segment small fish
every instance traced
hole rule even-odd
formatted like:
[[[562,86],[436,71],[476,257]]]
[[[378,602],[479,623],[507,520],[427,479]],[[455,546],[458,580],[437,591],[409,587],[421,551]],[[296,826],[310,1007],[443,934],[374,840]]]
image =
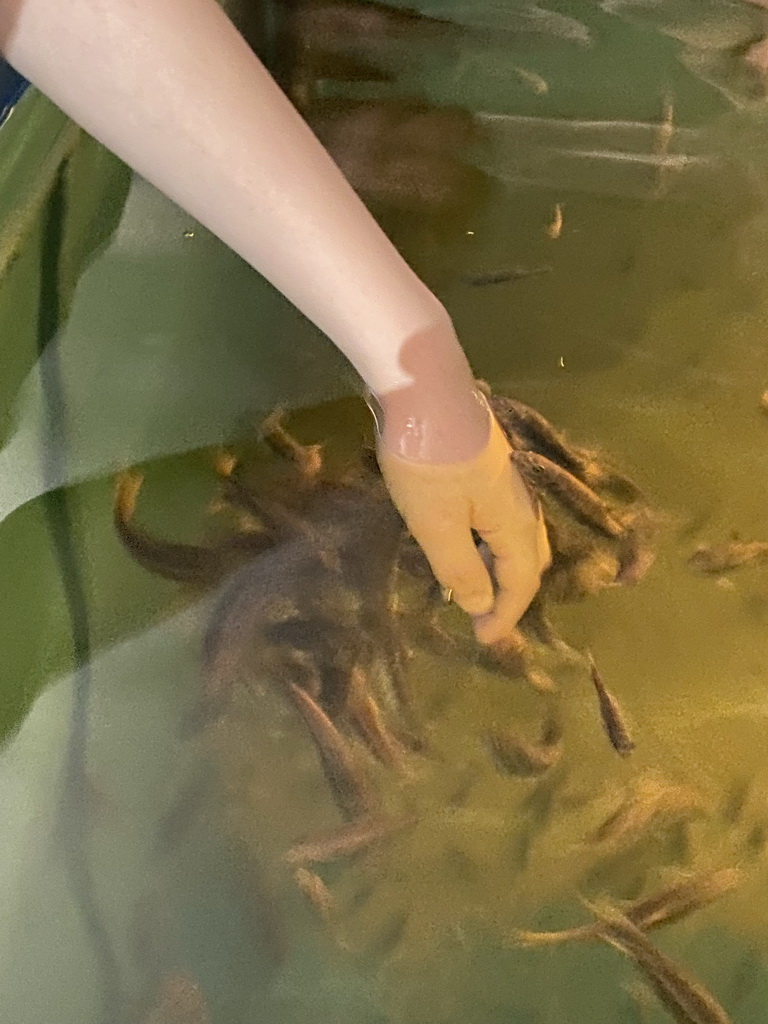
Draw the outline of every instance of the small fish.
[[[546,723],[541,741],[537,744],[530,743],[507,730],[496,729],[487,737],[495,763],[506,773],[519,776],[537,776],[542,774],[558,762],[562,754],[561,731],[555,721]]]
[[[694,569],[704,573],[713,574],[722,573],[749,563],[762,562],[768,560],[768,542],[757,541],[749,542],[732,541],[727,543],[710,545],[700,545],[689,558],[688,563]]]
[[[768,414],[768,390],[765,390],[761,396],[760,401],[760,405],[761,409],[764,413]]]
[[[142,1024],[210,1024],[211,1018],[203,992],[198,982],[192,976],[179,972],[167,975],[162,979],[151,1010],[142,1019]]]
[[[498,395],[492,395],[485,382],[477,381],[478,388],[486,395],[494,412],[514,447],[532,449],[559,464],[582,482],[590,487],[599,486],[604,482],[605,474],[595,452],[580,448],[570,443],[563,433],[559,430],[537,410],[517,400]],[[524,444],[515,443],[514,436],[523,434]]]
[[[763,822],[759,822],[751,829],[745,838],[743,845],[749,856],[754,857],[760,856],[765,853],[768,842],[768,826]]]
[[[649,896],[632,901],[623,911],[627,918],[641,930],[646,931],[674,923],[701,909],[732,891],[743,881],[743,872],[736,868],[724,868],[685,879],[658,891]],[[557,945],[574,941],[593,941],[599,939],[599,924],[592,923],[564,930],[552,931],[517,931],[512,937],[516,944],[528,946]]]
[[[317,835],[292,847],[283,857],[289,863],[326,863],[351,857],[391,838],[410,824],[411,818],[366,816],[347,823],[338,828]]]
[[[202,816],[206,801],[211,791],[213,781],[209,772],[202,769],[193,774],[181,789],[173,803],[160,820],[156,830],[155,843],[155,851],[157,855],[164,856],[169,854],[185,840],[198,819]]]
[[[315,872],[303,867],[298,867],[295,872],[294,876],[296,883],[323,921],[328,921],[334,909],[334,900],[326,884]]]
[[[642,522],[639,517],[633,522],[627,522],[623,536],[619,539],[618,552],[619,562],[618,571],[615,578],[615,582],[620,585],[635,585],[643,579],[655,562],[655,553],[650,544],[650,523]]]
[[[364,672],[359,666],[355,666],[351,673],[347,706],[347,710],[363,740],[375,756],[383,763],[393,767],[402,767],[407,757],[406,747],[393,735],[386,722],[380,707],[368,689]]]
[[[113,507],[113,521],[116,532],[121,542],[131,556],[143,567],[163,577],[177,582],[212,583],[219,579],[224,569],[224,546],[207,548],[200,546],[175,543],[154,539],[134,525],[133,521],[138,495],[143,482],[143,475],[133,470],[121,472],[117,477]]]
[[[674,1015],[678,1021],[688,1024],[733,1024],[732,1019],[711,993],[697,980],[655,947],[638,927],[621,912],[610,907],[591,907],[598,919],[600,938],[630,958],[651,984],[660,1000]]]
[[[624,532],[624,526],[614,515],[606,503],[589,487],[569,472],[547,458],[533,451],[513,451],[512,457],[515,465],[528,479],[534,488],[544,487],[569,510],[588,524],[613,539],[621,537]]]
[[[534,268],[528,268],[518,267],[482,273],[464,275],[462,281],[466,284],[478,287],[508,283],[529,277],[549,273],[552,269],[551,265]]]
[[[562,232],[563,224],[563,208],[562,204],[558,203],[554,206],[551,219],[546,229],[546,234],[550,239],[555,240],[559,238]]]
[[[591,652],[587,652],[591,678],[597,694],[601,716],[605,730],[614,749],[622,756],[628,756],[635,748],[635,744],[631,737],[621,708],[615,696],[607,690],[600,675]]]
[[[287,690],[314,740],[335,800],[341,812],[349,818],[355,819],[360,815],[371,811],[375,802],[370,787],[354,757],[347,742],[327,715],[308,692],[292,683],[288,683]]]
[[[676,922],[699,910],[735,889],[743,880],[743,872],[737,868],[724,868],[685,879],[645,898],[636,901],[625,912],[628,918],[643,931]]]
[[[753,781],[748,776],[735,780],[727,789],[720,814],[723,821],[730,826],[735,826],[742,820],[752,791]]]
[[[316,444],[305,446],[300,444],[284,427],[285,412],[278,408],[264,420],[261,427],[261,435],[266,444],[278,455],[294,463],[300,471],[302,477],[309,481],[314,480],[323,468],[322,445]]]
[[[592,842],[617,844],[627,842],[645,835],[653,823],[660,820],[671,822],[684,820],[704,812],[700,794],[688,787],[669,783],[653,775],[637,780],[633,791],[626,799],[587,839]]]
[[[537,95],[546,95],[549,90],[548,84],[544,78],[536,73],[522,67],[516,66],[512,69],[524,83]]]

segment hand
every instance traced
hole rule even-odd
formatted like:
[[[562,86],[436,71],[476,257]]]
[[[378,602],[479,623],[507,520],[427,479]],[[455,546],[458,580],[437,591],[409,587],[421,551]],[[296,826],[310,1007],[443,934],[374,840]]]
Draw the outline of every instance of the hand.
[[[502,646],[540,587],[541,574],[550,563],[551,555],[542,512],[510,459],[510,446],[496,419],[486,406],[488,440],[478,456],[453,463],[436,463],[404,458],[394,452],[385,432],[379,443],[379,462],[392,498],[427,558],[438,581],[452,591],[454,601],[473,617],[475,632],[480,642]],[[493,581],[472,537],[472,529],[483,538],[493,559]]]

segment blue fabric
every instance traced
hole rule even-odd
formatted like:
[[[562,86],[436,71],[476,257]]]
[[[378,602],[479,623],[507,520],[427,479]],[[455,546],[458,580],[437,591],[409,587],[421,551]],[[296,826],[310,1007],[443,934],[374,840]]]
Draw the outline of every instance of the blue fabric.
[[[0,60],[0,125],[5,120],[13,107],[24,91],[28,83],[21,76],[2,60]]]

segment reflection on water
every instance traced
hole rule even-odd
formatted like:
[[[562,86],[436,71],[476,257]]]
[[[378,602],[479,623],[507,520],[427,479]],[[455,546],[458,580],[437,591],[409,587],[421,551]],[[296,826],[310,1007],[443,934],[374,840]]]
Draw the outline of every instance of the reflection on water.
[[[6,1021],[103,1021],[104,959],[118,964],[121,1016],[126,1022],[303,1021],[659,1022],[669,1019],[657,992],[685,1002],[690,1020],[762,1021],[768,992],[766,913],[768,576],[764,561],[768,422],[764,414],[768,218],[761,151],[743,152],[743,125],[692,129],[677,110],[669,151],[702,157],[657,188],[634,188],[637,161],[600,158],[620,187],[591,188],[544,157],[569,132],[568,153],[652,153],[665,112],[660,91],[641,121],[610,130],[570,125],[515,113],[502,122],[510,150],[541,142],[536,182],[521,191],[493,190],[485,207],[437,225],[389,214],[390,229],[454,313],[478,373],[526,406],[501,403],[552,526],[556,566],[512,651],[500,657],[475,649],[461,614],[438,599],[363,456],[371,434],[362,402],[337,402],[299,411],[288,422],[299,446],[273,420],[266,444],[246,439],[229,451],[168,459],[122,479],[114,523],[112,481],[94,480],[69,491],[92,621],[92,696],[76,794],[79,849],[91,872],[104,957],[83,915],[84,899],[56,829],[78,678],[61,678],[44,692],[0,761],[6,826],[2,857],[7,926],[0,939]],[[5,524],[4,559],[20,583],[3,607],[9,657],[46,612],[26,579],[47,568],[34,507]],[[653,4],[618,2],[601,5],[710,53],[743,41],[741,20],[703,38]],[[52,614],[48,634],[20,687],[33,688],[64,649]],[[552,271],[467,287],[467,275],[542,266]],[[648,935],[666,959],[656,962],[615,910]],[[583,654],[590,650],[604,688],[603,716]],[[582,55],[600,50],[599,22],[589,23],[593,47],[570,46]],[[761,137],[762,114],[752,108],[749,137]]]

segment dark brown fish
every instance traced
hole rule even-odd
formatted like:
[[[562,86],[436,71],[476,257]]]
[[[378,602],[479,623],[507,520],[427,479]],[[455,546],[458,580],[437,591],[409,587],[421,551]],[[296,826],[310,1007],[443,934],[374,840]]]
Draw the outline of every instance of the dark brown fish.
[[[209,585],[219,580],[229,565],[228,557],[231,553],[231,545],[227,544],[209,547],[176,543],[152,538],[133,523],[137,499],[144,477],[136,471],[130,470],[117,475],[113,508],[113,522],[120,541],[134,559],[145,568],[172,581]],[[258,546],[259,540],[254,538],[254,545]]]
[[[688,563],[692,568],[703,573],[714,574],[726,572],[749,563],[760,563],[768,560],[768,542],[755,541],[751,542],[732,541],[727,543],[711,545],[700,545],[689,558]]]
[[[604,474],[596,453],[574,445],[539,411],[515,399],[490,394],[490,388],[483,382],[478,382],[487,397],[503,428],[512,435],[522,436],[524,441],[523,448],[530,448],[555,462],[589,486],[595,486],[603,481]]]
[[[591,653],[587,653],[589,663],[591,678],[597,694],[603,725],[613,747],[622,756],[628,756],[635,748],[635,744],[631,737],[621,708],[616,698],[606,688],[599,673]]]
[[[317,835],[292,847],[285,855],[284,859],[289,863],[326,863],[353,856],[391,838],[412,823],[412,819],[407,818],[368,816],[351,821],[340,827]]]
[[[592,908],[597,917],[600,937],[631,959],[651,984],[660,1000],[681,1024],[733,1024],[731,1017],[714,997],[702,984],[679,965],[656,948],[639,928],[621,912],[609,907]]]
[[[306,691],[292,683],[288,683],[287,690],[314,740],[335,800],[342,813],[353,820],[375,808],[375,801],[371,789],[347,742],[327,715]]]
[[[542,266],[544,267],[531,268],[517,267],[473,274],[467,274],[462,277],[463,283],[477,287],[509,283],[530,277],[545,274],[552,271],[552,266]]]
[[[625,527],[615,516],[607,504],[588,486],[571,473],[544,456],[534,452],[515,450],[512,456],[514,463],[521,473],[526,476],[536,490],[542,488],[547,490],[567,509],[586,523],[612,539],[622,537]]]
[[[487,738],[495,762],[505,773],[521,776],[539,776],[555,765],[562,755],[561,732],[555,722],[546,724],[540,743],[533,744],[505,729],[494,729]]]

